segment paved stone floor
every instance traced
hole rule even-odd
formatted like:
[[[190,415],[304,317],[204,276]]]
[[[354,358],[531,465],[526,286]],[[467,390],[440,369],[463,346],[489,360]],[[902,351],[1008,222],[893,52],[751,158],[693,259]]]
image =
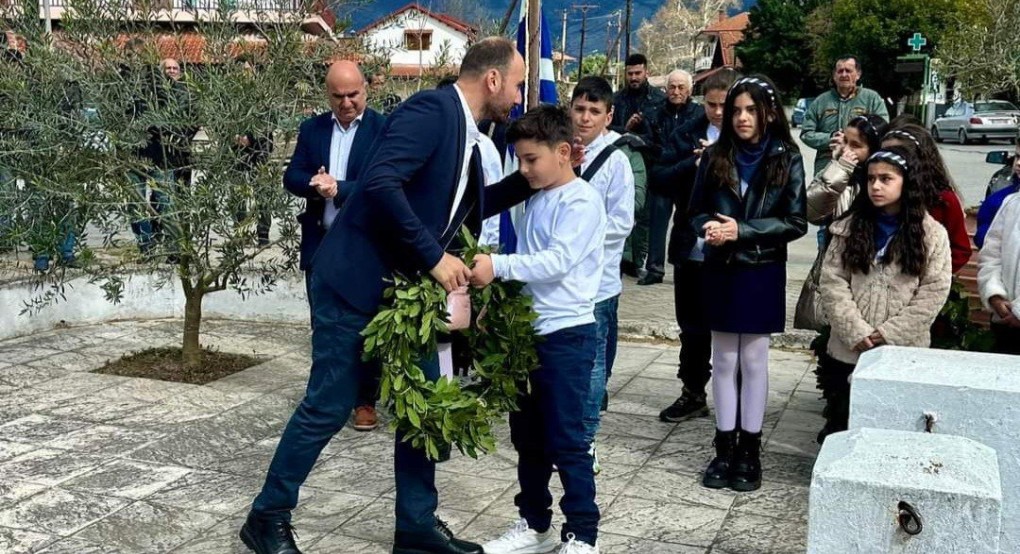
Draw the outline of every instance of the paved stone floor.
[[[86,373],[107,360],[141,348],[177,342],[180,321],[149,321],[68,328],[0,342],[0,552],[229,554],[245,551],[235,535],[268,464],[281,429],[301,394],[309,362],[308,331],[300,327],[229,321],[206,321],[204,342],[220,349],[266,356],[266,363],[203,387]],[[772,350],[771,389],[766,419],[765,486],[756,493],[742,494],[701,488],[698,473],[710,458],[713,423],[707,418],[679,425],[663,424],[654,416],[677,395],[676,347],[626,343],[621,347],[611,387],[612,398],[598,443],[604,471],[598,478],[603,553],[789,553],[805,551],[808,488],[821,409],[806,353]],[[294,515],[301,547],[308,553],[388,553],[393,524],[392,438],[386,430],[363,434],[345,430],[330,443],[302,492],[302,503]],[[475,539],[491,538],[514,520],[515,461],[503,427],[499,453],[476,460],[458,457],[439,466],[440,513],[460,536]]]

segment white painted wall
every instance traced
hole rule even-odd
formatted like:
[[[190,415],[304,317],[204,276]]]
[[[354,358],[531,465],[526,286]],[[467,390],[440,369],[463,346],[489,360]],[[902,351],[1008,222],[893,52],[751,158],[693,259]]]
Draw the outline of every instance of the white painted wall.
[[[925,429],[925,412],[938,416],[932,432],[941,435],[955,435],[973,439],[997,451],[1002,478],[1003,509],[1000,551],[1004,553],[1020,553],[1020,357],[1013,356],[887,346],[866,353],[862,356],[854,373],[851,400],[850,429],[879,428],[919,432]]]
[[[390,55],[390,63],[394,65],[416,65],[420,63],[426,68],[431,66],[439,55],[445,42],[449,42],[449,63],[459,64],[468,47],[468,37],[443,23],[416,10],[411,9],[369,31],[365,35],[366,41],[376,47],[386,49]],[[430,50],[421,52],[404,50],[404,30],[432,30],[432,41]]]
[[[161,288],[156,287],[156,279],[149,275],[135,274],[125,281],[124,299],[118,304],[108,303],[99,287],[79,278],[71,280],[67,286],[67,299],[47,307],[33,315],[19,315],[25,300],[39,293],[26,282],[5,284],[0,291],[0,340],[51,329],[62,323],[73,325],[92,324],[115,320],[177,318],[183,318],[184,298],[179,283]],[[291,278],[279,281],[272,292],[243,299],[235,292],[228,290],[208,295],[203,304],[203,316],[209,318],[229,318],[260,321],[275,321],[308,323],[309,315],[303,275],[296,274]]]
[[[828,436],[814,465],[809,504],[808,554],[950,554],[994,554],[1000,551],[998,531],[1002,515],[1002,493],[996,451],[973,440],[955,436],[875,429],[858,429]],[[899,501],[908,502],[921,517],[922,527],[920,534],[910,535],[901,529],[897,518]]]

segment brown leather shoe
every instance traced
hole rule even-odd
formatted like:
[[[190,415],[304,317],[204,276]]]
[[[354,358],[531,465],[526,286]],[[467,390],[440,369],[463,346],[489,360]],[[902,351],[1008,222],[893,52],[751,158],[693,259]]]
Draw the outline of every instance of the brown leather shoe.
[[[355,430],[365,432],[374,430],[378,425],[378,419],[375,408],[371,406],[366,405],[356,407],[355,410],[353,427]]]

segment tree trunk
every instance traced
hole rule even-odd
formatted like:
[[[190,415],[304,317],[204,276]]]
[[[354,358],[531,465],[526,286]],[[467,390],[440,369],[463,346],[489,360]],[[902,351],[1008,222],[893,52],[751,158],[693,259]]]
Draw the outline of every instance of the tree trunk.
[[[185,283],[185,303],[184,326],[182,349],[182,359],[186,367],[191,368],[197,367],[201,364],[203,352],[199,341],[202,315],[202,304],[204,293],[200,288],[194,288]]]

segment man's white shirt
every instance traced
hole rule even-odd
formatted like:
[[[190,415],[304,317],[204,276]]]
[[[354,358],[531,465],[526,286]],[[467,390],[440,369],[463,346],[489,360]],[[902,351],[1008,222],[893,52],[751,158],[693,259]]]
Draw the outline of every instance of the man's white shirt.
[[[453,205],[451,206],[448,225],[452,224],[453,219],[465,193],[468,181],[468,173],[474,146],[478,143],[480,135],[479,129],[465,97],[457,84],[451,85],[456,91],[461,104],[465,120],[466,130],[466,135],[465,152],[460,175],[454,199]]]
[[[345,180],[350,157],[350,152],[364,113],[364,111],[350,123],[347,129],[343,128],[334,113],[331,118],[333,123],[330,147],[330,159],[329,174],[338,181],[337,195],[339,192],[339,182]],[[334,200],[327,198],[323,215],[323,224],[326,229],[330,228],[338,214],[339,209],[335,207]]]

